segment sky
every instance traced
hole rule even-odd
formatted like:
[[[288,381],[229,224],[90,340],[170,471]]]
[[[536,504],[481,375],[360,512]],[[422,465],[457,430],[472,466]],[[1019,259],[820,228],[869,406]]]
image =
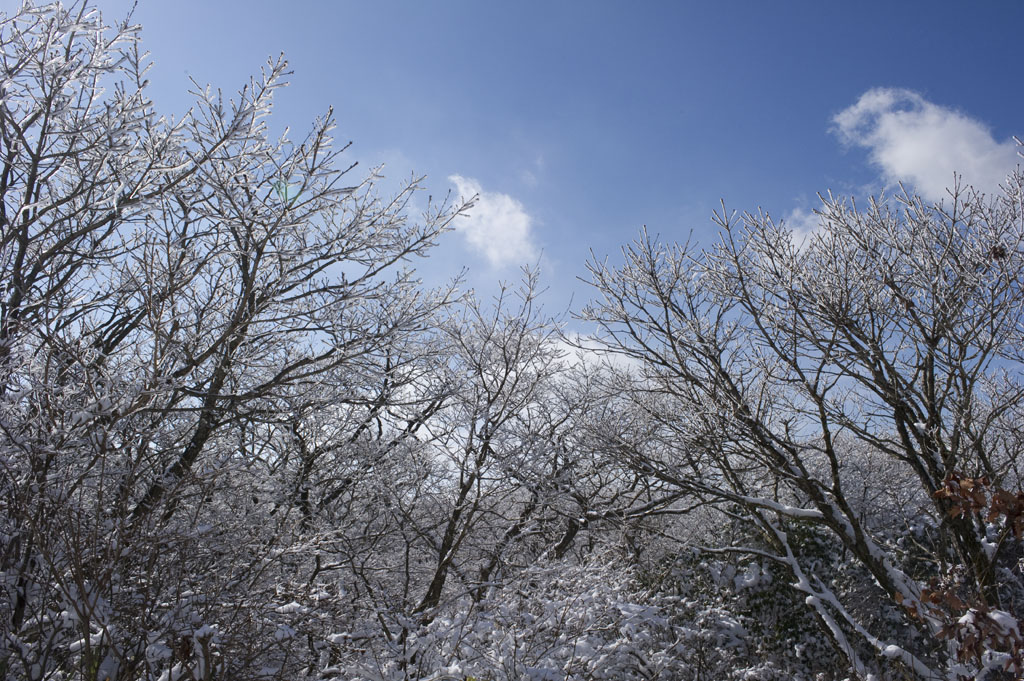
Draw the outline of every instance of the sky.
[[[276,100],[273,125],[300,133],[333,105],[339,141],[353,141],[350,157],[365,170],[384,163],[384,189],[413,174],[424,175],[431,195],[479,196],[475,207],[418,268],[429,283],[467,267],[466,286],[490,296],[500,281],[518,281],[523,264],[540,266],[546,308],[554,315],[587,302],[591,291],[581,280],[588,258],[612,257],[644,227],[664,240],[712,244],[717,230],[709,218],[723,200],[729,209],[766,211],[800,229],[811,229],[819,192],[864,198],[904,182],[926,198],[940,200],[955,171],[985,190],[993,190],[1019,160],[1012,135],[1024,137],[1024,90],[1019,84],[1024,3],[902,2],[679,2],[400,0],[288,0],[140,0],[134,15],[153,61],[149,91],[160,113],[179,115],[189,107],[190,78],[234,93],[271,58],[284,53],[294,74]],[[96,0],[108,21],[120,20],[133,3],[125,0]],[[10,12],[18,2],[0,0],[0,8]]]

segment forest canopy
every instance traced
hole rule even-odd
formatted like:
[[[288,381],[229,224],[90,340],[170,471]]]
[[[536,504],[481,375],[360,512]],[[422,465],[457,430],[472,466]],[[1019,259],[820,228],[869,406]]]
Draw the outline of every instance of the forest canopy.
[[[1018,168],[994,196],[955,184],[938,204],[904,192],[865,203],[826,194],[806,239],[762,213],[717,212],[718,239],[710,246],[662,242],[645,231],[618,256],[586,264],[592,300],[575,315],[582,337],[543,310],[538,273],[530,270],[489,303],[452,285],[427,289],[413,269],[471,204],[419,199],[420,179],[385,196],[336,141],[330,110],[300,139],[270,137],[267,121],[288,65],[274,60],[230,99],[207,87],[181,119],[161,116],[149,99],[138,25],[108,25],[90,4],[24,6],[0,22],[0,677],[25,680],[356,679],[365,681],[523,679],[1011,679],[1024,675],[1022,420],[1024,177]]]

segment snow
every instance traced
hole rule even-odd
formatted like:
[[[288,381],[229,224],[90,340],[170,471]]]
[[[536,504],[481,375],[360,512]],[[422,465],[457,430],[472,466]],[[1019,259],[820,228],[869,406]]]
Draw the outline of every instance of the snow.
[[[1018,620],[1009,613],[1001,610],[991,610],[988,614],[989,618],[994,621],[1004,635],[1020,636],[1019,624]]]
[[[197,641],[207,640],[216,636],[219,634],[219,630],[213,625],[204,625],[194,631],[193,636]]]
[[[750,563],[742,574],[737,575],[734,579],[734,587],[737,591],[758,586],[767,577],[767,573],[762,572],[760,566],[755,563]],[[770,582],[770,579],[766,581]]]
[[[881,652],[883,656],[892,659],[899,659],[905,651],[899,646],[890,644],[885,647]]]
[[[811,519],[820,520],[824,518],[823,514],[817,509],[808,509],[791,506],[775,501],[769,499],[741,496],[741,500],[754,505],[771,510],[783,515],[796,518]]]
[[[173,653],[169,647],[161,643],[152,643],[146,649],[146,658],[151,664],[171,657]]]
[[[281,614],[304,613],[308,611],[308,608],[295,601],[292,601],[275,609],[275,611]]]

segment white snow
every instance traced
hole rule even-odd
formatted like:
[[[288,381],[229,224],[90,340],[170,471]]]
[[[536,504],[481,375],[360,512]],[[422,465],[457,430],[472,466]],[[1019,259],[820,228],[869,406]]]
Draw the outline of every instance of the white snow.
[[[281,614],[304,613],[308,611],[307,607],[302,605],[295,601],[292,601],[275,609],[275,611]]]
[[[999,626],[1004,635],[1015,635],[1019,636],[1019,621],[1009,613],[1001,610],[991,610],[988,614],[991,619]]]

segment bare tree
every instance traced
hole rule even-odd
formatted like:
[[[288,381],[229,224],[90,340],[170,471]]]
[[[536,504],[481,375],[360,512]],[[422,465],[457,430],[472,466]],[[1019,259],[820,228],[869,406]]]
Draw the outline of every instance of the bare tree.
[[[296,493],[275,498],[268,509],[297,506],[307,524],[313,511],[309,487],[316,461],[339,442],[354,443],[383,407],[396,405],[394,384],[404,375],[395,358],[451,299],[451,291],[422,291],[404,263],[425,253],[458,210],[430,201],[420,223],[406,216],[416,179],[385,201],[374,192],[375,174],[350,183],[329,111],[300,142],[269,138],[266,123],[274,93],[285,83],[286,63],[274,60],[232,100],[197,85],[195,106],[178,120],[157,117],[145,95],[145,65],[138,49],[138,26],[107,27],[96,9],[83,2],[67,6],[28,6],[0,20],[0,149],[0,409],[4,598],[0,671],[15,678],[52,678],[76,672],[82,678],[135,678],[188,668],[199,679],[230,669],[241,675],[267,637],[254,630],[267,603],[236,604],[229,615],[212,603],[239,588],[256,588],[267,569],[268,546],[287,514],[238,516],[225,512],[253,495],[254,466],[293,469]],[[353,414],[345,433],[318,442],[298,424],[325,402]],[[290,459],[269,447],[289,432],[299,453]],[[408,408],[410,423],[432,402],[426,397]],[[235,622],[234,630],[215,633],[217,620]]]
[[[569,376],[556,344],[557,325],[541,313],[535,272],[519,290],[505,288],[493,308],[448,290],[422,289],[405,263],[425,253],[463,207],[429,201],[420,222],[408,216],[415,178],[388,200],[375,193],[376,174],[357,181],[334,140],[330,111],[302,140],[271,139],[265,124],[288,67],[276,60],[231,99],[196,84],[194,106],[179,119],[158,117],[146,97],[138,26],[107,27],[98,12],[84,3],[24,8],[0,19],[0,151],[0,573],[0,676],[19,679],[345,678],[353,667],[384,680],[427,676],[465,656],[487,673],[504,667],[490,657],[512,648],[523,659],[503,666],[518,671],[526,664],[594,670],[596,657],[553,651],[558,631],[615,653],[619,668],[631,668],[637,650],[656,655],[644,631],[629,646],[618,646],[615,623],[629,617],[671,638],[672,629],[652,611],[618,607],[635,593],[629,572],[571,551],[578,537],[649,496],[636,475],[614,492],[624,468],[611,473],[583,457],[582,435],[574,427],[594,403],[592,388]],[[536,618],[556,592],[557,629]],[[590,581],[578,585],[558,576],[564,562]],[[579,595],[586,586],[604,594],[593,607]],[[533,598],[519,593],[535,582],[544,585]],[[493,619],[508,635],[476,625]]]
[[[1018,488],[1019,421],[1024,397],[1020,366],[1024,225],[1021,208],[1022,176],[1016,172],[1001,195],[989,198],[957,185],[942,204],[929,206],[907,193],[860,208],[829,195],[823,201],[819,230],[802,245],[767,215],[717,214],[723,239],[711,250],[658,244],[646,234],[623,251],[624,264],[591,263],[590,280],[600,297],[583,315],[600,326],[607,347],[643,365],[642,373],[628,388],[645,426],[610,436],[633,466],[750,525],[756,542],[706,547],[708,552],[757,556],[782,566],[820,624],[860,677],[900,670],[917,678],[953,678],[1001,669],[1020,672],[1019,607],[1009,598],[1019,587],[1018,544],[1009,528],[977,510],[966,514],[943,489],[958,475],[978,476],[999,485]],[[802,556],[801,526],[823,529],[868,577],[902,623],[897,630],[869,618],[852,595],[817,573],[816,563]],[[980,646],[963,646],[949,626],[967,613],[1000,622]],[[923,523],[928,540],[915,550],[896,539],[914,522]],[[937,581],[951,586],[962,597],[960,610],[934,597]],[[913,510],[905,516],[883,514],[896,507]],[[867,477],[862,464],[874,461]]]

